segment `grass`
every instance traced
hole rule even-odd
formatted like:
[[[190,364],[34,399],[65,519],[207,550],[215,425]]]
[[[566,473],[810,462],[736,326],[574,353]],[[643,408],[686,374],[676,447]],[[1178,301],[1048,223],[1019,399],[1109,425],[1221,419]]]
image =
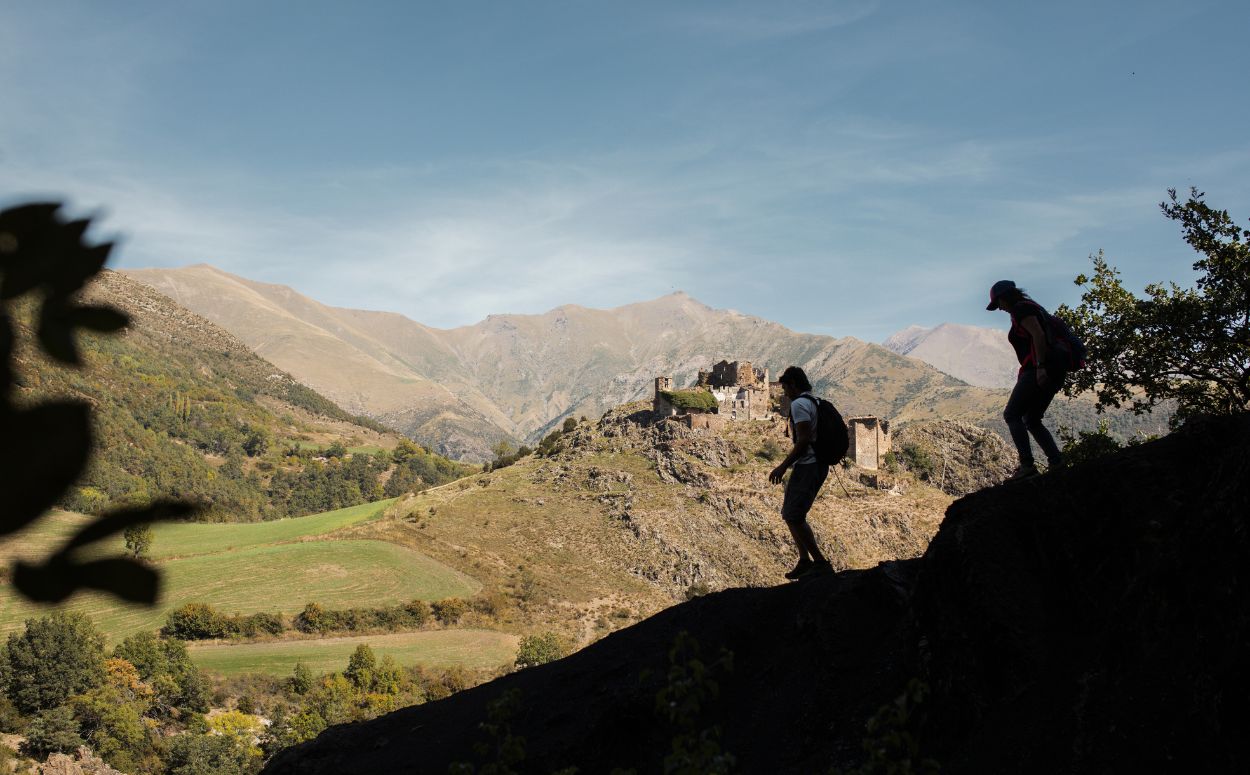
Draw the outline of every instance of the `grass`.
[[[380,540],[317,540],[337,529],[375,519],[392,501],[387,500],[307,517],[264,523],[240,524],[186,523],[158,526],[153,547],[154,561],[163,574],[164,588],[159,605],[151,608],[126,604],[106,595],[84,592],[62,606],[88,614],[112,641],[163,625],[169,611],[188,602],[206,602],[227,613],[281,612],[292,616],[310,601],[332,608],[392,605],[415,599],[433,600],[474,595],[481,587],[477,581],[417,551]],[[48,516],[18,538],[0,544],[2,553],[18,557],[40,556],[88,518],[61,511]],[[26,618],[47,614],[54,608],[21,601],[8,585],[0,585],[0,634],[21,629]]]
[[[151,559],[156,560],[207,554],[305,539],[326,534],[342,528],[376,519],[394,502],[393,498],[307,516],[255,523],[166,523],[153,526],[154,540],[151,549]],[[81,514],[57,511],[47,515],[13,538],[0,541],[0,553],[8,556],[36,559],[49,554],[73,532],[88,522],[91,518]],[[119,535],[108,548],[110,552],[124,550],[124,541]]]
[[[203,555],[157,563],[164,574],[165,588],[159,604],[152,608],[126,604],[104,595],[88,593],[73,598],[64,607],[88,614],[112,641],[162,626],[170,610],[188,602],[205,602],[227,613],[281,612],[294,615],[310,601],[332,608],[392,605],[418,598],[428,600],[473,595],[480,587],[476,581],[417,552],[382,541],[309,541]],[[0,633],[20,629],[26,618],[47,614],[53,607],[33,605],[14,596],[10,587],[0,588]]]
[[[343,670],[358,644],[368,643],[379,659],[388,654],[400,664],[436,667],[492,668],[513,662],[519,642],[517,636],[485,630],[439,630],[424,632],[288,641],[235,645],[190,645],[191,658],[200,668],[222,674],[261,673],[278,676],[290,676],[297,662],[302,662],[315,673]]]

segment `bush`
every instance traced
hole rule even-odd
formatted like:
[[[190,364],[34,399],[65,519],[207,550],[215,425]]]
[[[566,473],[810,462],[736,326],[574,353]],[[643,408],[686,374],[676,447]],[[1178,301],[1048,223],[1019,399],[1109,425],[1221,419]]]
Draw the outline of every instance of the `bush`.
[[[459,598],[448,598],[430,604],[433,614],[437,620],[444,624],[455,624],[469,610],[466,602]]]
[[[1074,436],[1067,428],[1060,427],[1059,434],[1064,443],[1063,450],[1064,464],[1069,465],[1077,465],[1106,456],[1122,449],[1120,442],[1110,434],[1108,422],[1100,421],[1095,431],[1081,431]]]
[[[78,724],[69,708],[62,705],[44,711],[34,718],[27,731],[26,738],[20,749],[23,755],[42,761],[51,753],[72,753],[85,743],[79,732]]]
[[[774,461],[781,457],[783,457],[786,451],[783,446],[777,440],[769,438],[764,441],[760,449],[756,452],[756,456],[767,461]]]
[[[99,685],[104,679],[104,637],[84,614],[74,612],[66,613],[58,612],[47,617],[27,620],[24,633],[10,635],[3,653],[7,659],[7,695],[19,711],[28,714],[51,709],[64,703],[68,698]]]
[[[557,632],[548,632],[523,637],[520,643],[515,663],[518,668],[523,668],[545,664],[561,658],[565,655],[565,649]]]
[[[206,603],[188,603],[173,611],[168,615],[166,624],[161,631],[163,635],[184,640],[223,638],[235,632],[235,627],[230,617],[221,613]]]
[[[236,633],[245,637],[255,637],[259,635],[280,635],[285,629],[284,621],[280,614],[262,612],[251,615],[235,617],[231,627]]]
[[[936,465],[926,449],[916,444],[906,444],[899,451],[899,456],[906,467],[919,477],[926,479],[931,478],[936,470]]]
[[[661,391],[661,395],[675,408],[688,411],[715,411],[719,405],[714,395],[709,390],[695,389],[687,389],[689,390]]]

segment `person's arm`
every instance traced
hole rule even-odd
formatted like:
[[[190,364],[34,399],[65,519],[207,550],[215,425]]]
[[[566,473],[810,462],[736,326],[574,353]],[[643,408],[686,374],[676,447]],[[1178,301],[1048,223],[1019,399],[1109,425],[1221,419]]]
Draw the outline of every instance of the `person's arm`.
[[[808,421],[801,421],[794,424],[794,437],[792,449],[785,459],[770,473],[769,480],[775,484],[780,483],[787,469],[795,463],[807,450],[810,444],[812,436],[812,423]]]
[[[1039,385],[1044,384],[1046,380],[1046,365],[1049,354],[1046,336],[1037,316],[1029,316],[1020,321],[1030,337],[1034,355],[1034,364],[1036,368],[1036,377]]]

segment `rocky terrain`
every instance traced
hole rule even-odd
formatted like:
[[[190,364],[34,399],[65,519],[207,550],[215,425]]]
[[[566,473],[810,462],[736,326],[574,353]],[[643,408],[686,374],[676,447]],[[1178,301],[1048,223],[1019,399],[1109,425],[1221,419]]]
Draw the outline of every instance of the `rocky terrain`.
[[[894,459],[898,466],[909,471],[921,480],[951,495],[960,496],[969,494],[1004,481],[1014,470],[1019,460],[1013,446],[999,435],[976,425],[955,420],[941,420],[927,423],[915,423],[905,426],[893,437]]]
[[[558,662],[516,673],[442,701],[405,709],[367,723],[337,727],[271,761],[267,773],[447,772],[452,762],[546,773],[573,766],[582,772],[607,772],[618,766],[654,773],[676,763],[702,772],[730,755],[738,772],[808,773],[858,766],[868,757],[895,770],[991,773],[1242,772],[1250,767],[1240,721],[1250,713],[1250,596],[1250,537],[1243,517],[1250,509],[1250,417],[1191,424],[1171,436],[1035,480],[990,487],[954,503],[924,556],[767,588],[725,590],[670,608]]]
[[[610,411],[598,421],[585,421],[560,436],[549,454],[532,456],[474,479],[412,495],[389,509],[390,519],[365,526],[362,533],[409,546],[477,578],[488,588],[516,589],[522,576],[529,580],[526,608],[532,619],[562,629],[572,642],[582,644],[690,596],[732,587],[773,585],[797,559],[790,536],[779,516],[782,488],[768,483],[767,475],[789,448],[782,420],[731,423],[722,431],[693,430],[678,422],[653,417],[646,403],[636,402]],[[837,569],[870,567],[883,560],[918,556],[926,547],[951,497],[904,474],[895,478],[894,489],[878,489],[860,482],[860,470],[837,468],[812,509],[811,523]]]

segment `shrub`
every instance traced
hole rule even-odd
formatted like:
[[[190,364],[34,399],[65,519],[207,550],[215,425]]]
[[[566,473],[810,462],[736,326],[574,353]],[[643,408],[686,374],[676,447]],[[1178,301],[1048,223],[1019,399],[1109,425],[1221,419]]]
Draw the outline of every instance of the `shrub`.
[[[305,633],[321,633],[329,629],[325,610],[318,603],[308,603],[301,613],[297,615],[294,621],[295,628]]]
[[[936,470],[936,465],[926,449],[916,444],[906,444],[899,451],[899,456],[908,469],[921,478],[931,478]]]
[[[279,635],[286,629],[281,614],[262,612],[251,615],[236,617],[232,628],[240,635],[247,637],[255,637],[259,635]]]
[[[51,753],[71,753],[86,743],[79,733],[78,724],[69,708],[62,705],[44,711],[34,718],[27,731],[25,742],[21,745],[20,750],[23,755],[42,761]]]
[[[431,617],[431,607],[424,600],[413,600],[404,605],[403,608],[410,618],[414,625],[419,626],[423,625]]]
[[[785,449],[777,440],[769,438],[764,441],[760,448],[756,453],[757,457],[767,461],[774,461],[785,455]]]
[[[1100,421],[1095,431],[1081,431],[1074,435],[1065,427],[1059,428],[1059,434],[1064,444],[1063,448],[1064,464],[1069,465],[1078,465],[1110,454],[1122,449],[1121,443],[1110,434],[1108,422]]]
[[[448,598],[430,604],[433,614],[437,620],[444,624],[455,624],[469,610],[466,602],[459,598]]]
[[[6,667],[8,697],[19,710],[27,714],[50,709],[62,704],[70,697],[99,685],[104,679],[104,637],[84,614],[74,612],[66,613],[58,612],[47,617],[27,620],[23,634],[11,634],[3,651],[8,663]]]
[[[545,664],[561,658],[565,655],[565,650],[558,633],[549,631],[539,634],[526,636],[521,639],[515,663],[518,668],[523,668]]]
[[[689,390],[661,391],[661,395],[675,408],[690,411],[715,411],[719,405],[715,397],[710,391],[699,389],[687,389]]]
[[[187,640],[218,638],[226,637],[234,632],[235,628],[230,618],[205,603],[188,603],[173,611],[168,615],[166,624],[161,631],[166,636]]]

